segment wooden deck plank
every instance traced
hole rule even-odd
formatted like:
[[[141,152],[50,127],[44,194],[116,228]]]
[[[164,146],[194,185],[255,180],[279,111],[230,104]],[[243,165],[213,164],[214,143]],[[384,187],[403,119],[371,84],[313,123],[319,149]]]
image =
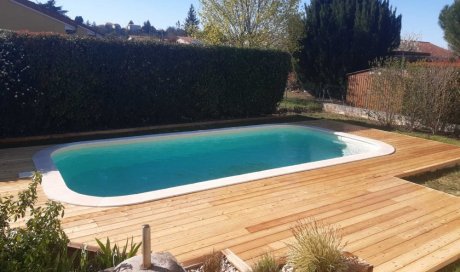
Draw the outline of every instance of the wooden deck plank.
[[[391,155],[265,179],[139,204],[121,207],[93,208],[65,204],[66,214],[61,224],[73,242],[83,242],[96,246],[94,238],[104,239],[109,235],[114,241],[121,242],[132,236],[139,243],[142,224],[150,223],[152,230],[152,248],[156,251],[170,250],[183,263],[192,263],[214,250],[229,248],[243,260],[252,261],[269,250],[279,257],[288,253],[287,243],[292,241],[291,227],[299,220],[312,216],[327,223],[340,225],[348,243],[346,249],[375,264],[375,271],[432,271],[460,258],[460,198],[441,193],[403,180],[396,177],[460,163],[460,148],[433,141],[341,123],[320,120],[305,122],[309,124],[388,142],[396,148],[396,152]],[[31,159],[34,153],[47,146],[0,149],[0,195],[14,194],[28,187],[28,181],[17,179],[18,172],[31,171],[34,167]],[[42,204],[48,200],[40,188],[38,202]]]

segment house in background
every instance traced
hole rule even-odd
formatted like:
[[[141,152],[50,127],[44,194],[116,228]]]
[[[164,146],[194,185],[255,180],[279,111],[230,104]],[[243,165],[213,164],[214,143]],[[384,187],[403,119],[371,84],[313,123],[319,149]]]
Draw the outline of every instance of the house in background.
[[[41,7],[33,2],[25,0],[0,0],[0,29],[5,29],[17,31],[42,32],[51,32],[65,34],[73,34],[85,36],[102,36],[96,30],[83,24],[79,24],[66,16]]]
[[[203,42],[197,39],[191,37],[181,36],[177,36],[177,38],[176,42],[180,44],[195,45],[203,45]]]
[[[405,48],[402,46],[393,51],[393,56],[398,57],[405,57],[407,60],[412,61],[424,60],[432,62],[447,62],[458,61],[458,59],[455,55],[453,51],[440,47],[429,42],[420,41],[416,41],[411,43],[410,48]]]

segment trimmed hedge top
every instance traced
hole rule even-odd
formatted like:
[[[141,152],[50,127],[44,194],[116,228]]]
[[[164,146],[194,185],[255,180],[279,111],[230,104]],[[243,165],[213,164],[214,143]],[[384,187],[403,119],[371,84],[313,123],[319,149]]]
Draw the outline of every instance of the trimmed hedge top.
[[[255,116],[274,112],[282,97],[290,67],[290,58],[287,53],[276,51],[222,47],[200,47],[148,42],[117,41],[46,34],[35,34],[0,31],[0,137],[8,137],[119,128],[135,127],[176,122],[185,122],[212,119]]]

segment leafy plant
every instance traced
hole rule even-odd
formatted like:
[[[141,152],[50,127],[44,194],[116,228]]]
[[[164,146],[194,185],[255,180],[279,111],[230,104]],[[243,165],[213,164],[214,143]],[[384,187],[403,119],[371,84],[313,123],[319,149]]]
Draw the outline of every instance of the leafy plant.
[[[222,269],[222,264],[223,256],[221,252],[219,251],[215,252],[213,251],[212,253],[206,256],[205,257],[203,264],[202,269],[203,272],[220,272]]]
[[[277,272],[281,270],[280,268],[280,264],[278,263],[273,255],[269,253],[263,254],[253,266],[252,269],[253,272]]]
[[[136,255],[141,245],[141,243],[138,244],[133,242],[133,238],[132,237],[128,250],[128,243],[129,239],[127,239],[125,244],[121,250],[116,244],[112,248],[108,237],[104,245],[98,238],[96,241],[99,245],[100,249],[97,254],[96,259],[97,264],[102,268],[114,267],[125,260],[132,257]]]
[[[346,258],[342,254],[342,250],[345,245],[342,241],[342,237],[338,228],[311,219],[306,221],[300,222],[292,230],[296,242],[289,245],[290,251],[288,259],[289,263],[293,265],[295,270],[309,272],[339,272],[347,270]]]
[[[42,177],[41,173],[35,172],[27,190],[20,192],[17,197],[11,195],[0,198],[0,262],[2,265],[2,271],[45,271],[54,267],[59,267],[69,260],[64,260],[64,254],[66,254],[68,239],[61,227],[59,218],[64,216],[64,208],[62,204],[53,201],[49,201],[43,206],[35,206],[37,199],[37,186],[41,183]]]

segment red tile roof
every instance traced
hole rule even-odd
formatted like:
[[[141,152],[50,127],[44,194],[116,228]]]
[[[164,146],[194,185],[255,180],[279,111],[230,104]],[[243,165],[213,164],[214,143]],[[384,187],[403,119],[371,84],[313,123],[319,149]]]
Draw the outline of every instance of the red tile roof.
[[[433,61],[437,61],[441,60],[442,61],[451,60],[456,58],[455,53],[450,50],[440,47],[429,42],[417,41],[411,46],[414,49],[410,50],[404,49],[400,47],[394,51],[393,51],[395,55],[403,55],[408,57],[419,58],[427,58]]]
[[[427,53],[429,53],[431,57],[440,58],[453,58],[455,54],[451,51],[435,45],[429,42],[425,42],[419,41],[421,42],[417,42],[417,44],[418,52]]]

